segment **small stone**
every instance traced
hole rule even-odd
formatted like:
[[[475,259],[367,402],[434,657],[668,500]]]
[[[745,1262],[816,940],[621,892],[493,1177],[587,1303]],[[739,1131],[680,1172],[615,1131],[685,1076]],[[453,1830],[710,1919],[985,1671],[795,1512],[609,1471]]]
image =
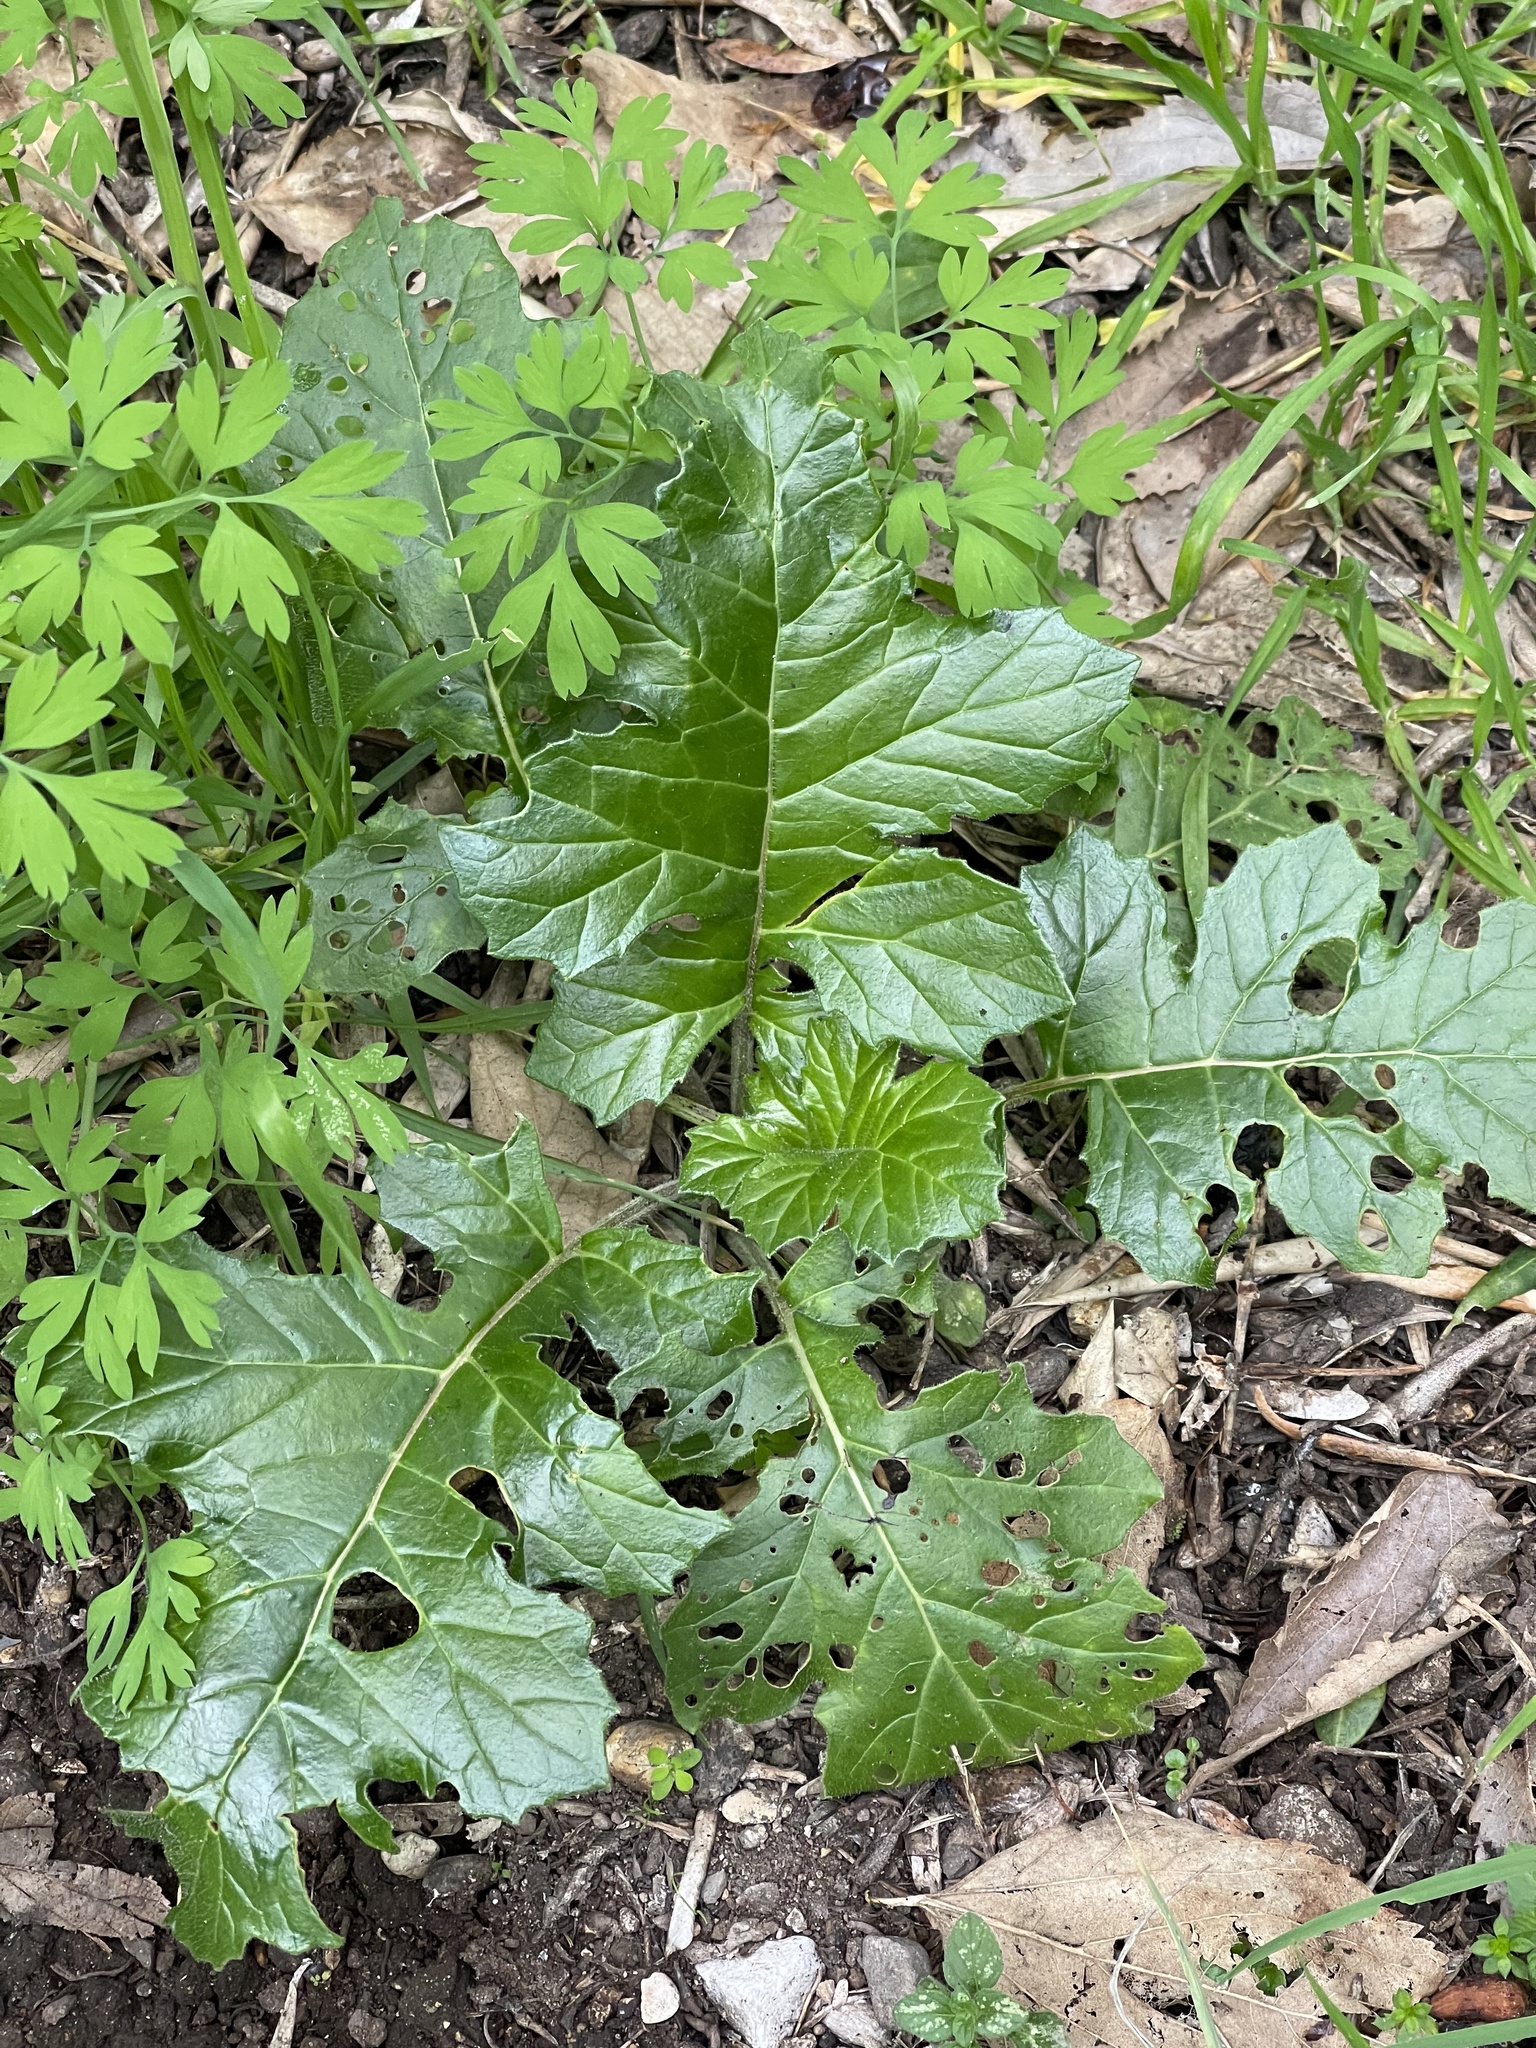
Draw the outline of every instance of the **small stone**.
[[[1366,1859],[1365,1843],[1351,1822],[1335,1808],[1319,1790],[1306,1784],[1282,1786],[1252,1820],[1253,1831],[1265,1839],[1281,1839],[1303,1843],[1357,1876],[1363,1870]]]
[[[933,1973],[925,1950],[915,1940],[870,1934],[864,1940],[860,1961],[866,1980],[874,2015],[883,2027],[894,2027],[893,2013],[896,2004]]]
[[[782,1905],[782,1891],[778,1885],[770,1881],[760,1881],[749,1885],[742,1891],[736,1902],[740,1911],[747,1914],[762,1915],[773,1915],[778,1913]]]
[[[315,38],[301,42],[293,52],[293,62],[300,71],[312,76],[336,69],[339,61],[330,44],[322,38]]]
[[[822,1975],[817,1946],[806,1937],[796,1936],[767,1943],[750,1956],[708,1958],[694,1966],[705,1992],[730,2027],[734,2028],[749,2048],[778,2048],[794,2030],[808,1998]]]
[[[423,1887],[434,1900],[453,1898],[471,1899],[488,1886],[495,1877],[495,1863],[483,1854],[467,1853],[445,1857],[428,1868],[422,1879]]]
[[[786,1910],[783,1917],[784,1926],[794,1933],[803,1934],[808,1931],[808,1923],[804,1913],[798,1906],[793,1906]]]
[[[713,1907],[720,1899],[726,1887],[727,1875],[724,1869],[716,1868],[707,1875],[701,1888],[701,1902],[708,1907]]]
[[[722,1818],[734,1826],[770,1825],[777,1819],[777,1802],[749,1784],[731,1794],[723,1801],[720,1810]]]
[[[701,1762],[694,1770],[696,1802],[701,1805],[718,1807],[741,1782],[746,1768],[754,1759],[755,1750],[753,1736],[738,1723],[718,1717],[706,1725],[695,1741],[702,1752]]]
[[[1451,1649],[1447,1647],[1389,1681],[1387,1688],[1388,1702],[1398,1709],[1409,1710],[1437,1703],[1449,1693],[1451,1677]]]
[[[643,2024],[648,2026],[661,2024],[671,2019],[678,2011],[681,2003],[679,1991],[672,1978],[664,1972],[656,1971],[643,1979],[640,1986],[640,2015]]]
[[[382,2048],[388,2033],[388,2023],[362,2006],[350,2013],[347,2023],[347,2033],[350,2040],[360,2048]]]
[[[850,2000],[841,2005],[831,2007],[823,2014],[823,2022],[828,2033],[851,2048],[885,2048],[891,2038],[867,2002]]]
[[[627,1789],[646,1797],[651,1791],[651,1767],[649,1753],[652,1748],[660,1748],[670,1756],[692,1746],[692,1738],[674,1724],[646,1718],[637,1718],[618,1722],[607,1736],[605,1745],[608,1767],[613,1778]]]
[[[436,1842],[414,1832],[404,1832],[397,1835],[398,1847],[395,1851],[383,1853],[382,1859],[385,1868],[395,1875],[407,1880],[420,1878],[429,1866],[438,1858],[440,1851]]]
[[[742,1828],[736,1838],[738,1845],[745,1850],[754,1851],[763,1847],[768,1838],[768,1828],[757,1825]]]
[[[966,1817],[948,1831],[941,1854],[941,1869],[945,1880],[951,1883],[958,1882],[980,1866],[987,1854],[987,1844],[976,1824]]]

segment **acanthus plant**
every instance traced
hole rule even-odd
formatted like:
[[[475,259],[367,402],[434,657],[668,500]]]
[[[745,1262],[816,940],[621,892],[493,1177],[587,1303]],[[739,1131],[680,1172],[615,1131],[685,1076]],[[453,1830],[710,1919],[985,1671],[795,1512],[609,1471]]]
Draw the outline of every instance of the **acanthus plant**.
[[[0,1244],[19,1305],[8,1504],[52,1553],[81,1560],[92,1492],[122,1487],[144,1532],[134,1580],[100,1595],[87,1624],[89,1709],[167,1795],[131,1825],[163,1843],[183,1881],[175,1929],[203,1957],[329,1940],[305,1893],[289,1816],[332,1799],[364,1840],[390,1846],[368,1785],[403,1775],[502,1817],[600,1778],[607,1701],[564,1586],[660,1601],[657,1637],[678,1719],[773,1715],[816,1683],[829,1791],[895,1783],[1136,1728],[1200,1656],[1131,1574],[1100,1566],[1158,1489],[1108,1421],[1036,1410],[1019,1371],[972,1372],[886,1403],[862,1357],[886,1325],[944,1309],[947,1248],[1000,1216],[1005,1101],[1078,1094],[1089,1115],[1090,1201],[1142,1263],[1173,1280],[1210,1278],[1202,1212],[1252,1123],[1284,1133],[1276,1199],[1342,1260],[1401,1271],[1427,1260],[1443,1167],[1481,1159],[1497,1192],[1530,1202],[1532,913],[1489,911],[1475,949],[1384,942],[1376,877],[1343,833],[1276,799],[1228,882],[1170,899],[1147,858],[1079,829],[1017,884],[946,852],[954,820],[1083,812],[1111,741],[1135,752],[1131,658],[1056,612],[1059,543],[1084,507],[1112,505],[1150,441],[1088,441],[1059,473],[1054,430],[1115,372],[1088,332],[1047,312],[1053,275],[1024,263],[994,279],[982,253],[986,180],[933,171],[949,137],[908,114],[796,179],[796,259],[760,266],[754,318],[715,377],[651,376],[604,320],[531,323],[492,238],[380,203],[274,337],[252,314],[233,375],[192,284],[77,312],[39,226],[5,255],[33,369],[4,367],[6,716],[0,818],[7,938],[43,924],[49,957],[5,981],[8,1038],[55,1061],[0,1085]],[[678,1176],[567,1243],[531,1126],[498,1147],[394,1101],[407,1071],[432,1102],[427,1031],[538,1027],[529,1071],[609,1123],[662,1101],[693,1130]],[[603,157],[579,83],[550,118],[575,151],[526,135],[490,171],[573,276],[642,296],[614,226],[625,203],[660,234],[656,288],[679,295],[726,274],[716,244],[665,239],[716,227],[708,153],[671,177],[664,106],[640,114]],[[169,10],[157,38],[198,121],[225,117],[212,13]],[[490,755],[505,768],[458,822],[394,803],[390,791],[433,756]],[[388,1649],[350,1650],[331,1629],[340,1588],[361,1572],[394,1586],[414,1626]],[[500,1011],[469,998],[444,965],[478,950],[553,964],[553,995]],[[362,1258],[358,1224],[436,1255],[426,1312],[391,1301]],[[1354,961],[1333,1013],[1294,1000],[1295,972],[1322,945]],[[601,1414],[551,1362],[576,1333],[612,1369]],[[920,465],[956,407],[975,428],[952,489]],[[956,538],[957,590],[911,582],[932,525]],[[191,1525],[151,1548],[144,1505],[166,1487]],[[1016,389],[1011,422],[973,405],[976,366]],[[364,776],[351,741],[384,725],[407,743]],[[976,1069],[1004,1038],[1030,1068],[1002,1091]],[[1329,1066],[1345,1087],[1323,1110],[1286,1077]],[[677,1497],[731,1477],[731,1517]],[[254,1197],[262,1227],[208,1241]]]

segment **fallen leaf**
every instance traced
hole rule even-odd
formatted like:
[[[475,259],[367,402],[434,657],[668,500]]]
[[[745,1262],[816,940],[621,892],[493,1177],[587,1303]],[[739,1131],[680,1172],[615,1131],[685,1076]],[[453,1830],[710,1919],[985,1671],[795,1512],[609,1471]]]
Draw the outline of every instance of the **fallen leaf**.
[[[824,59],[827,64],[844,64],[872,54],[874,46],[870,38],[857,34],[835,16],[821,0],[764,0],[760,6],[754,1],[753,11],[781,30],[800,50]]]
[[[739,66],[768,74],[797,75],[819,72],[831,68],[835,61],[804,50],[792,48],[779,49],[749,37],[731,37],[716,40],[710,45],[711,53]]]
[[[724,147],[731,168],[761,182],[773,176],[781,146],[774,139],[784,124],[765,109],[751,105],[731,86],[702,81],[683,80],[601,48],[581,53],[582,71],[597,91],[601,116],[611,125],[630,101],[668,91],[671,96],[671,119],[691,136]]]
[[[1126,125],[1097,127],[1086,135],[1073,128],[1054,132],[1032,107],[1003,115],[991,131],[980,134],[953,153],[951,161],[968,159],[1005,176],[1006,235],[1045,220],[1063,209],[1125,189],[1128,198],[1094,223],[1096,234],[1108,241],[1129,240],[1181,221],[1220,187],[1237,158],[1232,142],[1212,116],[1180,96],[1138,112]],[[1300,81],[1279,80],[1265,86],[1264,101],[1279,168],[1296,172],[1314,167],[1326,140],[1326,123],[1315,89]],[[1129,188],[1156,180],[1148,189],[1129,197]],[[1233,101],[1241,119],[1241,100]]]
[[[1263,1382],[1263,1390],[1270,1405],[1278,1413],[1290,1419],[1311,1422],[1345,1422],[1356,1421],[1377,1405],[1364,1395],[1349,1387],[1312,1387]]]
[[[355,114],[352,125],[360,130],[375,126],[382,127],[384,111],[404,130],[415,126],[434,128],[444,133],[457,135],[470,143],[493,142],[500,139],[503,129],[479,118],[431,88],[420,88],[407,94],[393,97],[386,93],[379,96],[378,109],[366,104]]]
[[[1156,1377],[1158,1402],[1170,1383],[1158,1378],[1158,1366],[1150,1361],[1161,1340],[1156,1339],[1143,1351],[1144,1330],[1139,1321],[1132,1330],[1117,1329],[1115,1304],[1111,1301],[1076,1366],[1060,1390],[1063,1406],[1110,1418],[1122,1438],[1148,1462],[1163,1487],[1164,1499],[1148,1507],[1105,1560],[1107,1571],[1126,1566],[1144,1585],[1166,1539],[1169,1500],[1178,1500],[1181,1484],[1179,1471],[1155,1407],[1139,1398],[1120,1398],[1116,1390],[1124,1374],[1135,1385],[1149,1388]],[[1168,1316],[1167,1358],[1177,1382],[1171,1313],[1160,1309],[1143,1310],[1137,1316]]]
[[[382,127],[338,128],[302,154],[287,172],[266,182],[249,200],[250,211],[293,252],[312,265],[360,223],[377,197],[389,196],[401,199],[407,219],[417,219],[476,187],[475,170],[462,134],[435,127],[413,126],[401,130],[429,186],[423,192]]]
[[[1481,1849],[1487,1857],[1494,1857],[1513,1845],[1536,1843],[1536,1792],[1532,1785],[1531,1754],[1524,1739],[1516,1741],[1481,1769],[1470,1819]]]
[[[681,371],[695,374],[702,370],[721,341],[730,333],[750,290],[750,281],[745,278],[728,287],[695,286],[692,310],[686,311],[661,297],[653,283],[647,283],[633,294],[634,309],[655,372]],[[610,286],[601,303],[615,330],[630,335],[633,331],[630,306],[624,295]]]
[[[553,1196],[569,1241],[594,1226],[627,1198],[620,1189],[559,1176],[557,1161],[576,1165],[631,1184],[637,1179],[638,1162],[608,1143],[581,1107],[526,1074],[528,1051],[519,1040],[507,1033],[483,1032],[471,1036],[469,1054],[471,1125],[476,1134],[504,1143],[524,1118],[533,1124],[551,1174]],[[486,999],[489,1007],[500,1007],[515,999],[506,983],[509,963],[498,969]]]
[[[150,1935],[164,1921],[170,1905],[152,1878],[110,1868],[51,1860],[55,1820],[47,1797],[26,1792],[0,1801],[0,1918],[16,1926],[45,1925],[103,1938],[136,1939]]]
[[[1460,208],[1447,196],[1438,192],[1387,206],[1383,211],[1381,234],[1384,255],[1437,301],[1480,298],[1486,281],[1486,266],[1475,238]],[[1353,279],[1336,278],[1324,281],[1322,295],[1327,310],[1357,329],[1363,323],[1358,290]],[[1395,303],[1387,288],[1383,298],[1389,316]],[[1409,310],[1413,302],[1406,300],[1403,310]]]
[[[1368,1895],[1346,1871],[1299,1844],[1218,1831],[1147,1808],[1110,1812],[1085,1826],[1023,1840],[925,1904],[924,1911],[943,1930],[965,1912],[976,1912],[992,1927],[1005,1956],[1002,1988],[1022,2004],[1064,2014],[1072,2048],[1200,2048],[1199,2026],[1165,2007],[1187,2004],[1177,1947],[1156,1909],[1142,1872],[1154,1877],[1198,1964],[1230,1966],[1235,1938],[1260,1944],[1310,1918]],[[1280,1957],[1289,1969],[1305,1964],[1347,2013],[1373,2013],[1390,2005],[1394,1992],[1405,1985],[1421,1998],[1437,1988],[1445,1972],[1437,1952],[1412,1924],[1385,1910]],[[1303,1977],[1271,1999],[1245,1977],[1228,1990],[1207,1987],[1213,2016],[1225,2039],[1244,2048],[1294,2048],[1323,2014]],[[1123,1957],[1117,1985],[1110,1983],[1117,1957]]]
[[[1294,1728],[1347,1704],[1464,1634],[1472,1619],[1455,1606],[1455,1596],[1515,1548],[1519,1539],[1486,1492],[1457,1473],[1411,1472],[1341,1551],[1326,1579],[1294,1603],[1280,1632],[1260,1644],[1229,1721],[1221,1761],[1203,1767],[1195,1782],[1220,1772]]]
[[[1114,1342],[1114,1379],[1119,1391],[1156,1413],[1162,1413],[1178,1387],[1177,1320],[1172,1309],[1150,1303],[1124,1313],[1116,1323]]]

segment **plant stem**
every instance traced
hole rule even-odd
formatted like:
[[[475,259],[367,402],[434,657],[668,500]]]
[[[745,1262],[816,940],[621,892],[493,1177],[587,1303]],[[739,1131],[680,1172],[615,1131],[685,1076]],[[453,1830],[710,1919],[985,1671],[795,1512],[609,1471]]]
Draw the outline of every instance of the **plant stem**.
[[[274,353],[270,328],[255,300],[239,240],[239,234],[229,202],[216,136],[205,115],[192,107],[190,92],[178,101],[215,230],[223,262],[252,357],[271,359]]]
[[[122,63],[133,95],[142,137],[160,201],[175,277],[188,291],[187,316],[199,358],[209,362],[222,378],[225,367],[221,343],[206,292],[168,115],[160,94],[149,38],[137,0],[103,0],[103,12],[115,51]]]

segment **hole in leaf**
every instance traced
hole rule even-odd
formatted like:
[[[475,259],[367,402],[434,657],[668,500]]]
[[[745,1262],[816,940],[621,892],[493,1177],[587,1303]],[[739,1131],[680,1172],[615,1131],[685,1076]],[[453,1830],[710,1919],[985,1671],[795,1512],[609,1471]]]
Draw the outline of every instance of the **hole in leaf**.
[[[831,1660],[840,1670],[852,1670],[855,1660],[855,1652],[853,1646],[845,1644],[836,1644],[831,1646],[828,1653]]]
[[[1343,1001],[1358,959],[1358,950],[1352,940],[1339,938],[1325,941],[1311,948],[1302,956],[1292,977],[1289,993],[1292,1006],[1300,1012],[1318,1015],[1331,1013]]]
[[[1442,926],[1439,935],[1442,943],[1455,950],[1473,950],[1477,946],[1480,935],[1480,906],[1474,898],[1452,908]]]
[[[1260,719],[1251,723],[1245,730],[1244,737],[1248,750],[1261,759],[1274,759],[1278,751],[1279,728]]]
[[[795,1684],[810,1660],[810,1644],[805,1642],[772,1645],[765,1650],[762,1657],[762,1674],[766,1682],[778,1688],[786,1688]]]
[[[858,1577],[867,1575],[872,1576],[874,1571],[874,1559],[860,1560],[849,1550],[840,1548],[832,1552],[832,1561],[843,1578],[845,1585],[851,1588]]]
[[[733,1394],[728,1390],[723,1389],[711,1399],[704,1411],[707,1418],[712,1421],[719,1420],[733,1403]]]
[[[1020,1577],[1019,1568],[1010,1562],[1003,1560],[991,1560],[984,1562],[981,1571],[982,1582],[992,1588],[1001,1588],[1010,1585]]]
[[[410,272],[405,279],[404,288],[407,293],[414,296],[421,294],[425,289],[427,280],[425,271],[419,268]]]
[[[1397,1077],[1393,1068],[1385,1062],[1377,1063],[1374,1073],[1377,1084],[1385,1090],[1392,1090],[1396,1085]]]
[[[973,1663],[983,1668],[995,1661],[995,1653],[988,1644],[979,1639],[973,1639],[967,1646],[967,1653]]]
[[[744,1635],[744,1628],[737,1622],[725,1622],[723,1623],[701,1625],[698,1630],[699,1639],[707,1641],[721,1639],[732,1641],[740,1641]]]
[[[1401,1194],[1410,1186],[1414,1178],[1412,1171],[1400,1160],[1390,1154],[1378,1154],[1371,1160],[1370,1175],[1372,1184],[1381,1192],[1392,1194]]]
[[[1338,805],[1327,800],[1311,800],[1305,806],[1308,816],[1317,824],[1336,821],[1339,815]]]
[[[882,1457],[872,1468],[871,1476],[875,1484],[881,1488],[886,1498],[884,1505],[892,1505],[897,1497],[906,1491],[910,1485],[910,1469],[903,1460],[893,1457]]]
[[[339,951],[346,949],[350,942],[348,934],[340,931],[333,931],[329,936],[328,942],[332,949]]]
[[[391,1582],[370,1572],[351,1575],[339,1588],[333,1600],[330,1630],[332,1638],[352,1653],[368,1654],[399,1646],[418,1634],[421,1616],[414,1603]]]
[[[779,1504],[781,1512],[788,1516],[794,1516],[803,1513],[810,1504],[804,1496],[787,1494],[781,1497]]]
[[[1284,1147],[1284,1133],[1276,1126],[1256,1123],[1246,1126],[1239,1135],[1233,1150],[1233,1165],[1249,1179],[1257,1181],[1281,1163]]]

